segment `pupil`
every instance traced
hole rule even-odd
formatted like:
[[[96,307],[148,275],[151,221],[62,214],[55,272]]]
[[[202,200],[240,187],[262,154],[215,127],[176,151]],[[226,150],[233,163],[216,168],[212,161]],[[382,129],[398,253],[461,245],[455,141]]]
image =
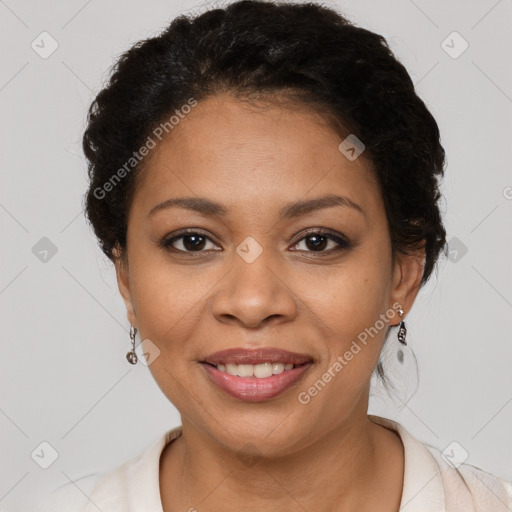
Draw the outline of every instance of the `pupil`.
[[[193,250],[202,249],[204,245],[204,237],[199,235],[186,235],[183,240],[183,244],[186,249],[189,250]],[[195,244],[194,242],[190,243],[187,242],[191,240],[195,240]]]
[[[309,249],[316,249],[316,250],[325,248],[325,243],[327,239],[325,236],[313,235],[308,237],[307,236],[306,243]],[[316,240],[316,242],[310,243],[308,242],[312,240]]]
[[[186,235],[183,240],[183,244],[187,250],[199,250],[203,248],[205,240],[203,236],[199,235]],[[312,235],[307,238],[306,246],[307,244],[308,249],[317,250],[321,250],[325,248],[327,239],[325,236],[320,235]]]

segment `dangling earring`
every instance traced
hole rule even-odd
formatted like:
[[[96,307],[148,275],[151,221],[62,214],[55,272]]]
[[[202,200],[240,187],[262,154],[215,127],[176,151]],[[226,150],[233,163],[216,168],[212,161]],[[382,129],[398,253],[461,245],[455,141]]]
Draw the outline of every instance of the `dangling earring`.
[[[131,324],[130,331],[130,335],[132,346],[132,350],[127,353],[126,356],[128,362],[134,365],[137,364],[138,358],[135,352],[135,338],[137,331],[137,329],[132,325]]]
[[[399,327],[397,335],[399,342],[405,346],[407,345],[406,338],[407,330],[404,322],[402,318],[404,313],[402,309],[398,309],[398,313],[401,319],[398,327]],[[404,363],[404,352],[400,347],[397,352],[397,357],[398,361],[402,364]]]
[[[401,308],[398,311],[399,317],[400,315],[401,320],[398,326],[398,330],[397,337],[400,343],[404,344],[402,345],[407,345],[406,338],[407,331],[403,317],[404,312]]]

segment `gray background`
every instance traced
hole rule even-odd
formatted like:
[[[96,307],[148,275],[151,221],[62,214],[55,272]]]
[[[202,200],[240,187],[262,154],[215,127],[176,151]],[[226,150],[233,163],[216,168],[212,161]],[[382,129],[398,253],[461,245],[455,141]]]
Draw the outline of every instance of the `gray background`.
[[[124,357],[129,347],[129,327],[111,264],[102,255],[81,211],[87,171],[80,147],[86,111],[115,57],[137,40],[158,33],[177,13],[200,11],[205,4],[180,1],[102,2],[97,0],[45,1],[0,0],[0,31],[3,49],[0,76],[1,156],[0,219],[2,238],[0,285],[1,340],[0,387],[0,510],[22,510],[40,489],[53,487],[93,471],[108,471],[144,449],[163,432],[181,422],[176,411],[159,390],[145,365],[130,366]],[[443,206],[451,251],[449,260],[442,260],[437,277],[421,293],[407,321],[409,345],[419,361],[419,384],[414,381],[415,366],[393,367],[396,337],[390,340],[388,370],[401,392],[389,399],[377,386],[369,411],[398,420],[419,439],[442,450],[455,440],[470,454],[467,461],[512,481],[511,283],[512,211],[511,139],[512,79],[510,61],[512,9],[511,0],[452,1],[358,1],[334,3],[355,22],[384,35],[417,84],[418,91],[438,120],[448,157]],[[58,451],[58,459],[47,469],[42,469],[30,455],[45,440]],[[46,30],[60,45],[54,53],[44,60],[30,45]],[[47,237],[58,251],[42,259]],[[463,41],[448,35],[456,30],[470,46],[459,56]]]

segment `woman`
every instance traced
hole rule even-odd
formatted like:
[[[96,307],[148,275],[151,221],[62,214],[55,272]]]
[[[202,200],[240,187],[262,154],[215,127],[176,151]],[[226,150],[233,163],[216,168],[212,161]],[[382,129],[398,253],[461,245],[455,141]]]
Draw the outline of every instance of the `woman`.
[[[320,5],[259,2],[248,0],[192,17],[178,17],[160,36],[136,44],[118,60],[110,81],[92,104],[83,141],[91,178],[85,208],[104,253],[113,261],[131,329],[132,350],[126,355],[130,365],[139,362],[134,347],[139,336],[146,363],[161,390],[181,414],[182,425],[165,433],[148,450],[111,472],[77,482],[83,493],[70,484],[56,493],[52,510],[153,512],[238,510],[309,511],[504,511],[512,509],[512,484],[471,465],[461,463],[418,441],[398,423],[367,413],[372,373],[388,382],[379,357],[391,333],[402,346],[408,344],[405,320],[421,287],[427,282],[446,243],[438,202],[445,159],[436,122],[414,90],[411,79],[381,36],[357,27],[337,13]]]

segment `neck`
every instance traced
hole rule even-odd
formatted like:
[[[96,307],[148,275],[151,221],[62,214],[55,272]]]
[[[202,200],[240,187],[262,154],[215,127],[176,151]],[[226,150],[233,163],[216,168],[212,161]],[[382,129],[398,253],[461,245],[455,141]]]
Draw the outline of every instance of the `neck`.
[[[339,425],[316,440],[289,455],[280,457],[261,457],[258,453],[242,455],[218,444],[210,437],[187,421],[183,421],[183,435],[167,446],[162,454],[160,475],[162,502],[165,512],[177,510],[246,510],[253,511],[271,509],[275,511],[304,510],[354,510],[369,509],[369,503],[375,503],[376,509],[388,510],[381,505],[383,497],[368,490],[378,489],[391,475],[400,477],[399,494],[395,485],[389,498],[395,508],[388,509],[397,511],[401,492],[401,472],[396,463],[390,472],[389,465],[391,453],[397,462],[396,452],[389,449],[392,442],[402,444],[395,434],[369,420],[366,413],[356,418],[351,417],[350,422]]]

